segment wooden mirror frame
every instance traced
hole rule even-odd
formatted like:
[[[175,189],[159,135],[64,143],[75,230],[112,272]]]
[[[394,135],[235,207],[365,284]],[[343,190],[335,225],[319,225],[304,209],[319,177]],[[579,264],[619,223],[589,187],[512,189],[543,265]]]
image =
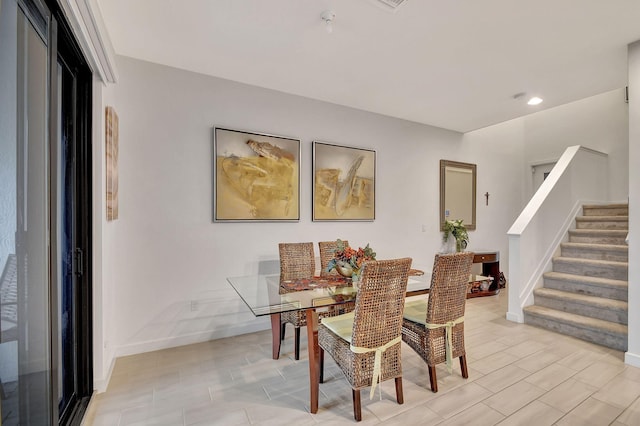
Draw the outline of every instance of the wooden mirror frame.
[[[475,164],[444,160],[440,160],[440,228],[443,232],[446,219],[445,212],[446,186],[446,173],[447,167],[452,167],[470,170],[472,174],[471,191],[471,223],[464,223],[464,224],[468,230],[476,230],[476,166]]]

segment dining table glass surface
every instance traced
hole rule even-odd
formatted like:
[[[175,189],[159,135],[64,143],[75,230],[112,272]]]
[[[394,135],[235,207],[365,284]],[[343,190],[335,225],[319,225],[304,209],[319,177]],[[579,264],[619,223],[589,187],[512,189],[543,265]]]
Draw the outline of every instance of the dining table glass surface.
[[[271,314],[342,304],[356,299],[357,286],[352,283],[351,279],[338,276],[321,277],[317,276],[292,280],[281,280],[279,274],[258,275],[230,277],[226,279],[256,317]],[[423,275],[409,277],[407,291],[407,296],[422,294],[428,292],[431,277],[428,273]]]

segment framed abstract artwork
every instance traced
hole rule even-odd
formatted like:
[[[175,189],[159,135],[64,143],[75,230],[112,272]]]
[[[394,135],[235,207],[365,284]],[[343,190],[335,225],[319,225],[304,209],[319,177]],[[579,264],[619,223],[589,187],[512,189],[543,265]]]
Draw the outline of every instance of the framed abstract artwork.
[[[118,218],[118,156],[119,146],[118,135],[119,131],[118,126],[118,116],[114,108],[110,107],[106,107],[105,126],[105,142],[106,174],[106,217],[108,221],[114,220]]]
[[[330,144],[316,141],[313,145],[313,204],[312,208],[314,221],[373,221],[375,217],[375,186],[376,152],[372,150]]]
[[[298,221],[300,217],[299,200],[300,160],[300,140],[279,136],[220,128],[215,127],[214,132],[213,167],[214,171],[213,218],[214,222],[271,221]]]

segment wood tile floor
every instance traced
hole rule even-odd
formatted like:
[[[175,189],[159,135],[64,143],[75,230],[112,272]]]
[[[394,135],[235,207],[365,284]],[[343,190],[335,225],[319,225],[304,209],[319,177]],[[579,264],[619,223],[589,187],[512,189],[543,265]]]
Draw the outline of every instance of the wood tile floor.
[[[435,394],[428,389],[429,378],[426,366],[410,348],[403,344],[404,405],[396,404],[393,380],[382,384],[382,399],[369,400],[367,391],[362,392],[363,424],[402,425],[612,425],[640,425],[640,369],[623,364],[624,353],[525,325],[505,321],[507,294],[492,297],[468,299],[465,319],[469,380],[462,379],[457,361],[450,375],[442,365],[437,368],[439,392]],[[293,361],[292,329],[288,328],[280,360],[271,360],[270,331],[266,331],[127,357],[118,359],[107,391],[94,397],[84,421],[85,425],[123,426],[128,425],[327,425],[354,424],[350,389],[336,365],[327,357],[325,369],[325,383],[320,385],[320,411],[313,416],[308,410],[308,365],[306,359],[306,333],[302,333],[301,361]]]

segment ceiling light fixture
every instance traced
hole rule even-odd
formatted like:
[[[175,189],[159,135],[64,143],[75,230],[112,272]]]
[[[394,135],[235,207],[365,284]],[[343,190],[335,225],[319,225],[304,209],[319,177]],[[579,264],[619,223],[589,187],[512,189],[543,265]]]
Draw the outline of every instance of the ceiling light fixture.
[[[543,99],[533,96],[535,97],[530,98],[527,104],[533,106],[538,105],[543,102]]]
[[[330,35],[333,31],[333,21],[335,17],[336,16],[334,12],[330,10],[326,10],[328,11],[324,11],[321,15],[321,19],[325,22],[325,29]]]

